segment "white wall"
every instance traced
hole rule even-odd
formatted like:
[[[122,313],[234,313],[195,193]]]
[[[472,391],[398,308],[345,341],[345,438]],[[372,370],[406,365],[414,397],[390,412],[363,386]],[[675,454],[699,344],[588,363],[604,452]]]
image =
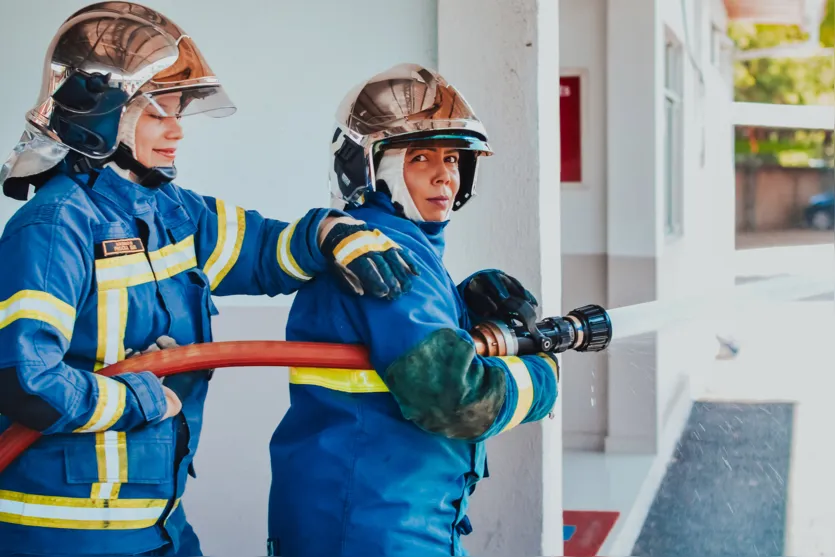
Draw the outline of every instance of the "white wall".
[[[561,184],[561,217],[563,294],[562,313],[591,302],[607,306],[607,266],[606,262],[608,225],[607,218],[607,129],[606,0],[560,0],[560,74],[581,75],[581,117],[583,160],[583,179],[581,184]],[[562,359],[571,372],[563,375],[564,446],[568,449],[602,449],[606,433],[607,418],[608,364],[606,354],[586,354],[566,353]]]
[[[660,155],[654,140],[660,125],[656,89],[660,71],[656,60],[658,44],[657,12],[655,4],[664,0],[644,0],[628,2],[621,0],[609,0],[607,6],[607,36],[606,40],[607,64],[607,162],[608,208],[607,248],[610,256],[625,257],[655,257],[657,253],[658,222],[658,182],[657,161]]]

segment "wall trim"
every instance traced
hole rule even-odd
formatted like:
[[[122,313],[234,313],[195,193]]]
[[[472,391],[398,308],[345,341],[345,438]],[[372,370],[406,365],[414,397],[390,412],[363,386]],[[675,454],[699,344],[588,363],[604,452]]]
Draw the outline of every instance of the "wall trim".
[[[605,447],[605,434],[601,433],[571,432],[563,431],[563,451],[587,451],[602,452]]]

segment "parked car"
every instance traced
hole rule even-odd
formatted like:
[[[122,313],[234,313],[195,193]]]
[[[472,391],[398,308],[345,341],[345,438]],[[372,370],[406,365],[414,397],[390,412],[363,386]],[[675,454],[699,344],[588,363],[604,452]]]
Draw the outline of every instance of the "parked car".
[[[809,201],[809,203],[804,210],[804,214],[806,225],[810,228],[820,230],[830,230],[835,228],[835,191],[831,191],[812,196]]]

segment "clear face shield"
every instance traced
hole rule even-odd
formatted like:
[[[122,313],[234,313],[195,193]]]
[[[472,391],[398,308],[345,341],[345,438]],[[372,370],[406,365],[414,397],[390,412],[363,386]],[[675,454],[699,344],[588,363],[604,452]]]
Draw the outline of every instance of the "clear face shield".
[[[145,112],[155,117],[168,118],[180,118],[202,114],[210,117],[221,118],[232,114],[237,110],[221,86],[203,86],[196,88],[162,92],[158,93],[147,93],[140,95],[142,103],[145,107]]]
[[[67,102],[68,90],[64,89],[55,94],[54,107],[71,118],[98,119],[106,119],[113,114],[118,118],[126,106],[135,102],[152,108],[155,114],[162,117],[182,117],[201,114],[216,118],[226,117],[235,113],[236,107],[226,93],[220,83],[212,85],[186,85],[137,94],[133,99],[127,99],[119,90],[105,91],[94,99],[85,99],[80,94],[77,98],[82,102]],[[108,93],[112,100],[107,98]],[[83,80],[89,78],[79,77]]]
[[[177,44],[178,54],[174,63],[154,75],[148,83],[139,90],[148,100],[150,105],[154,106],[162,116],[179,118],[192,115],[201,114],[216,118],[231,116],[237,110],[235,106],[190,37],[185,37]],[[168,94],[180,94],[179,106],[164,107],[154,100]]]

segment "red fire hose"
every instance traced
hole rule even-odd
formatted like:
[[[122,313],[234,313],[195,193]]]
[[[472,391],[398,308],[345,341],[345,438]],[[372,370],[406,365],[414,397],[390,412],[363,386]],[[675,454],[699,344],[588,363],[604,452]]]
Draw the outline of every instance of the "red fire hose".
[[[159,377],[197,370],[236,367],[257,367],[261,366],[280,367],[301,367],[355,369],[367,369],[371,367],[366,348],[356,345],[276,341],[231,341],[200,344],[174,348],[138,356],[116,363],[101,370],[100,374],[106,376],[150,370]],[[18,424],[14,424],[0,435],[0,473],[25,450],[40,438],[41,434]]]

